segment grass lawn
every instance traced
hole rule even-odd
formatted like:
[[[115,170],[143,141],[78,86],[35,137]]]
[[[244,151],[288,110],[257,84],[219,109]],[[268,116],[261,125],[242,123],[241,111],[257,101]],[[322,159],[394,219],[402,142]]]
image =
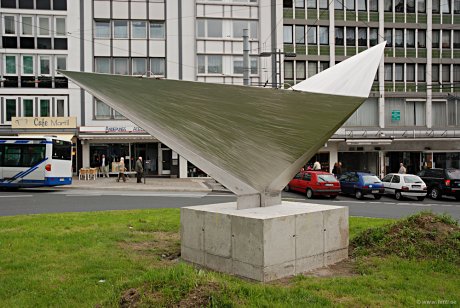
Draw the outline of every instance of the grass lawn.
[[[177,260],[179,249],[179,209],[162,209],[156,210],[122,211],[0,217],[0,307],[84,307],[127,306],[134,303],[141,306],[197,306],[210,304],[217,306],[327,306],[335,305],[358,306],[413,306],[424,301],[446,300],[453,304],[460,304],[460,266],[444,261],[403,259],[395,256],[385,257],[359,256],[347,266],[353,269],[340,275],[322,277],[300,276],[267,284],[252,282],[222,274],[198,269]],[[392,220],[350,217],[350,238],[354,237],[363,230],[384,225]]]

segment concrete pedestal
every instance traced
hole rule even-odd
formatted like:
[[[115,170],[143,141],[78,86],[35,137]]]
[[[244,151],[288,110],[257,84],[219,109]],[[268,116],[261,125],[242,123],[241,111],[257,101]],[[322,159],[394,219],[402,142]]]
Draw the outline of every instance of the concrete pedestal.
[[[336,263],[348,257],[348,241],[349,237],[348,222],[348,207],[288,202],[275,206],[237,210],[236,202],[181,208],[181,255],[183,260],[209,268],[214,270],[265,282],[301,273]]]

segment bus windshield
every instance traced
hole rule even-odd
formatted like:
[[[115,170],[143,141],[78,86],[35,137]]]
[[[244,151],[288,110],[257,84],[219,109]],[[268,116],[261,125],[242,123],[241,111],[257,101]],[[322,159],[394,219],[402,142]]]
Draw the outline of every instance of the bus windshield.
[[[71,142],[64,141],[58,140],[53,140],[52,154],[52,158],[58,160],[71,160]]]

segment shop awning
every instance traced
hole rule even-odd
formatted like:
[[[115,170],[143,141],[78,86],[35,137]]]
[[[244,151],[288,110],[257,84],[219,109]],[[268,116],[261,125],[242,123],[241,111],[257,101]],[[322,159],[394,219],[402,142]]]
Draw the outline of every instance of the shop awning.
[[[152,141],[158,141],[157,139],[149,135],[144,135],[146,134],[140,135],[129,134],[125,135],[119,135],[97,134],[79,134],[78,138],[81,140],[94,140],[92,139],[99,140],[130,140],[137,141],[135,140]]]
[[[19,137],[55,137],[63,140],[70,141],[74,141],[72,140],[75,136],[75,134],[48,134],[40,133],[34,134],[28,133],[26,134],[18,134]]]

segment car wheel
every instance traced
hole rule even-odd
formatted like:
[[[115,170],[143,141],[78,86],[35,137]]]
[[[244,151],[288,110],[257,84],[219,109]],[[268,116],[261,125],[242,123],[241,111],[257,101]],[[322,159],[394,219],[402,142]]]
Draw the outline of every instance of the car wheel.
[[[397,191],[395,194],[396,201],[397,200],[402,200],[403,198],[403,197],[400,191]]]
[[[312,199],[313,197],[313,191],[311,189],[307,189],[306,194],[306,195],[308,199]]]
[[[422,201],[426,198],[424,197],[417,197],[418,202],[419,201]]]
[[[363,197],[362,192],[360,190],[356,190],[355,193],[356,200],[357,199],[362,199]]]
[[[374,197],[376,200],[380,200],[382,196],[383,195],[374,195]]]
[[[440,199],[441,197],[441,193],[439,189],[435,187],[433,187],[430,192],[430,197],[433,199]]]
[[[289,192],[290,190],[289,184],[288,186],[287,184],[284,188],[285,193],[286,192]]]
[[[337,197],[337,195],[330,195],[330,199],[336,199]]]

